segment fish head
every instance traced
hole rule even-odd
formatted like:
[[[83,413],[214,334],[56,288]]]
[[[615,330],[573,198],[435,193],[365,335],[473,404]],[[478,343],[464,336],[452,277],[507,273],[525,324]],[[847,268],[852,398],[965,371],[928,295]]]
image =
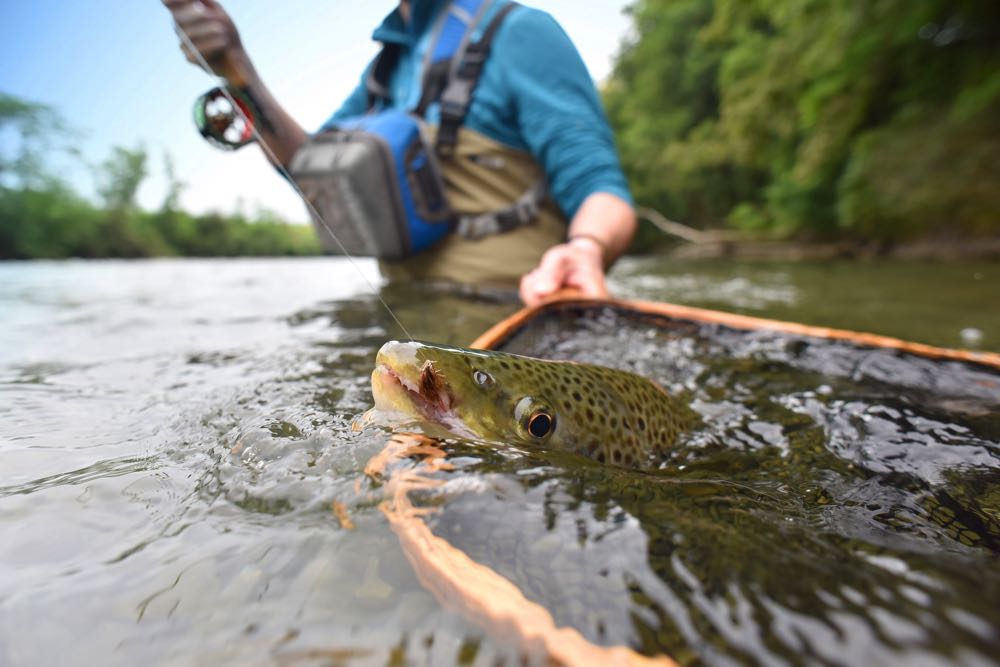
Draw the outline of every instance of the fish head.
[[[372,377],[372,389],[376,411],[400,414],[418,420],[432,422],[461,437],[529,446],[557,446],[560,436],[555,404],[546,394],[546,388],[538,383],[536,377],[524,372],[525,362],[544,362],[508,354],[425,343],[392,341],[384,344],[378,353]]]

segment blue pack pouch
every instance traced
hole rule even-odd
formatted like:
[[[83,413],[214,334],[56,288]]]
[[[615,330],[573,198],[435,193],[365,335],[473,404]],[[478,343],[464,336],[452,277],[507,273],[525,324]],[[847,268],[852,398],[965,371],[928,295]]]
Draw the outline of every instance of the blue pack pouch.
[[[404,111],[387,110],[344,120],[335,127],[313,136],[295,155],[290,166],[292,177],[310,203],[317,229],[324,244],[331,252],[390,259],[397,259],[420,253],[436,243],[454,229],[455,217],[448,203],[443,177],[433,143],[426,139],[422,120]]]

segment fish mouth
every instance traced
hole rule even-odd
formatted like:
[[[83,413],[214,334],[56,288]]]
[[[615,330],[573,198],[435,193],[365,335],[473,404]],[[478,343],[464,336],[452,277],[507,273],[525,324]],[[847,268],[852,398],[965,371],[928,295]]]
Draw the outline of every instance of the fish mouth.
[[[376,408],[381,410],[400,411],[401,407],[411,407],[405,412],[414,412],[416,416],[439,422],[451,421],[455,415],[452,410],[453,399],[447,385],[434,369],[432,362],[426,361],[416,374],[384,363],[377,364],[372,376],[372,385]]]
[[[376,411],[389,415],[393,414],[437,425],[454,435],[474,439],[474,433],[464,422],[456,410],[460,402],[456,397],[444,375],[435,365],[433,361],[422,356],[421,351],[425,346],[416,342],[389,341],[379,350],[371,380]]]

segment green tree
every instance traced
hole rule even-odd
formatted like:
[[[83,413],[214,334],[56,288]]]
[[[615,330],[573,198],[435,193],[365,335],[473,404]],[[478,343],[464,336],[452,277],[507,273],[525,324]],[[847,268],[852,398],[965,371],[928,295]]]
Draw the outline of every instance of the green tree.
[[[49,106],[0,92],[0,133],[9,137],[12,141],[7,144],[0,143],[0,185],[24,189],[44,189],[59,182],[45,167],[45,158],[57,145],[64,150],[68,147],[59,145],[70,133],[62,117]]]
[[[148,174],[147,166],[148,152],[141,146],[131,149],[115,145],[110,156],[101,164],[98,176],[99,182],[97,189],[106,209],[114,211],[131,211],[137,209],[137,196],[139,188]]]
[[[164,168],[164,172],[167,183],[167,190],[161,208],[162,211],[177,211],[180,207],[180,196],[188,184],[179,179],[172,156],[169,152],[165,152],[163,158]]]
[[[723,223],[780,234],[895,239],[919,234],[996,233],[1000,227],[995,215],[1000,199],[995,183],[1000,159],[1000,4],[990,0],[947,0],[858,2],[854,0],[641,0],[632,7],[636,35],[621,51],[605,96],[637,198],[674,216],[705,225]]]

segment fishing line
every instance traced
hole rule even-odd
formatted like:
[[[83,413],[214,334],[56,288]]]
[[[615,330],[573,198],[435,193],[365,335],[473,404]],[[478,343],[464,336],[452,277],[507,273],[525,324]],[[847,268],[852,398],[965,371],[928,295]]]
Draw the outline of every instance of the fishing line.
[[[394,321],[410,341],[415,340],[383,298],[377,288],[365,275],[355,260],[320,213],[302,191],[284,165],[277,157],[258,130],[256,126],[231,94],[224,78],[215,74],[209,64],[183,29],[175,22],[175,31],[198,62],[200,67],[223,84],[219,88],[234,110],[249,128],[255,140],[275,167],[286,179],[305,204],[314,219],[318,221],[333,239],[341,251]]]

